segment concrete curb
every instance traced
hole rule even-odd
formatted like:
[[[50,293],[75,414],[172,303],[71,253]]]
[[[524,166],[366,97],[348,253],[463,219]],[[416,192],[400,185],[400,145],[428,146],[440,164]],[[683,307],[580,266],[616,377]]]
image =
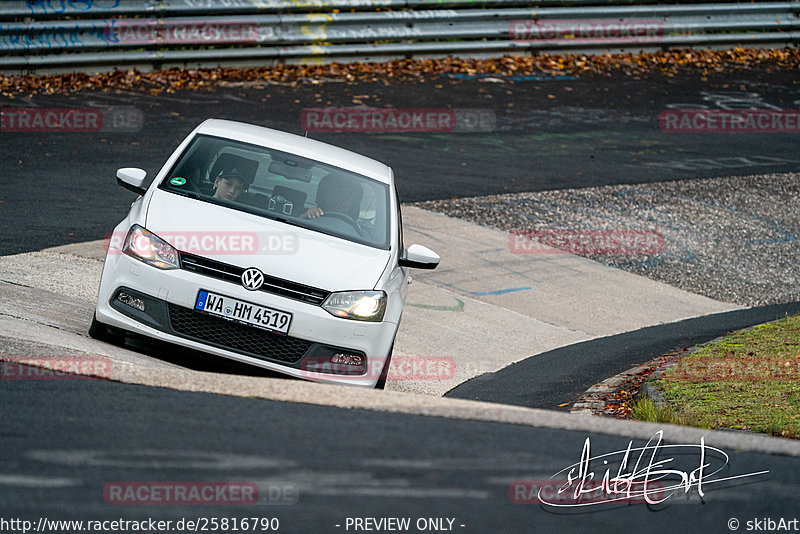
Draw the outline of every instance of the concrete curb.
[[[610,393],[618,390],[620,386],[626,383],[635,376],[652,368],[647,365],[638,365],[600,382],[589,388],[570,409],[570,413],[597,415],[603,415],[605,406],[605,402],[604,397]]]
[[[793,456],[800,456],[800,442],[752,434],[741,434],[643,422],[626,421],[595,417],[584,417],[544,410],[399,392],[381,391],[273,378],[238,376],[221,380],[217,374],[174,368],[151,368],[129,363],[110,356],[111,364],[110,380],[123,383],[188,391],[330,406],[348,409],[356,409],[501,423],[605,434],[647,440],[662,429],[667,442],[698,443],[702,437],[711,446]],[[59,370],[58,359],[52,364],[37,362],[37,368]],[[82,356],[93,357],[92,352],[71,350],[68,357]],[[8,356],[0,356],[0,360],[8,361]]]

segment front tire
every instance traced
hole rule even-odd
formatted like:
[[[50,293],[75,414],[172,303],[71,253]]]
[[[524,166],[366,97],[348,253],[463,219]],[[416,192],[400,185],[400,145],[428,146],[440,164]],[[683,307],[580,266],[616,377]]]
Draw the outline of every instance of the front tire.
[[[375,389],[381,390],[385,389],[385,386],[392,355],[393,349],[394,340],[391,346],[387,357],[376,384]]]
[[[96,313],[93,317],[91,325],[88,334],[94,339],[114,344],[120,344],[124,342],[124,334],[115,333],[106,325],[96,320]]]

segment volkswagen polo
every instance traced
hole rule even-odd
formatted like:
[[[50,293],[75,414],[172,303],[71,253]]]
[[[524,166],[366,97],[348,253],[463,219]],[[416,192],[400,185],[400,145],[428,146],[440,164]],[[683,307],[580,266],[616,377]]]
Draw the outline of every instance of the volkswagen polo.
[[[408,268],[435,269],[439,256],[419,244],[404,248],[400,207],[392,168],[367,157],[305,137],[238,122],[208,119],[187,136],[147,187],[145,170],[125,167],[116,171],[118,184],[138,194],[127,216],[110,235],[90,336],[116,342],[126,333],[137,334],[309,380],[383,388],[410,281]]]

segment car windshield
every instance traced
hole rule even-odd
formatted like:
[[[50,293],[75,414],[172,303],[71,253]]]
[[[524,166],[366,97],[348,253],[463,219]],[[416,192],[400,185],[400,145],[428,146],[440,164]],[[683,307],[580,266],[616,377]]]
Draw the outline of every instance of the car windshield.
[[[385,250],[389,250],[389,185],[355,173],[310,159],[267,148],[200,134],[192,142],[159,186],[164,190],[272,219]]]

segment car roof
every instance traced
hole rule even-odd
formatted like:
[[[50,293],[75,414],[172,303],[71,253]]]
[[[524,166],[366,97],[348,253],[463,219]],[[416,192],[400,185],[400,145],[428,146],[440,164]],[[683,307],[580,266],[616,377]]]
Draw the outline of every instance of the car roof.
[[[354,152],[318,141],[290,133],[236,121],[217,119],[207,119],[196,129],[196,133],[231,139],[251,144],[270,148],[297,155],[355,172],[387,184],[391,183],[392,173],[391,168],[380,162]]]

